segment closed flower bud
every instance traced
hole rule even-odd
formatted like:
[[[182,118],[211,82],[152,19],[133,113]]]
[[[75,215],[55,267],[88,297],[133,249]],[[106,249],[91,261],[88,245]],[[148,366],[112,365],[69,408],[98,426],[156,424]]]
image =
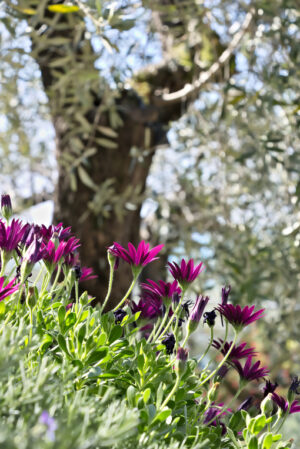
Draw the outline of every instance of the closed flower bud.
[[[181,376],[185,373],[186,367],[186,363],[188,356],[188,350],[184,348],[180,347],[179,347],[177,351],[177,355],[175,369],[177,372],[179,376]]]
[[[12,215],[13,211],[12,212],[12,207],[10,195],[5,194],[1,196],[1,212],[4,218],[8,221]]]
[[[196,330],[197,328],[205,308],[209,300],[209,297],[198,296],[191,312],[187,327],[188,333],[190,334]]]
[[[35,307],[37,300],[36,301],[35,288],[33,287],[29,287],[28,296],[27,294],[26,300],[26,304],[29,309],[33,309]]]
[[[219,382],[215,382],[212,386],[208,392],[207,396],[209,401],[212,402],[214,402],[216,399],[217,394],[217,390],[220,384]]]
[[[269,393],[263,400],[260,405],[261,413],[267,416],[271,414],[273,410],[274,406],[274,404],[272,398],[272,393]]]

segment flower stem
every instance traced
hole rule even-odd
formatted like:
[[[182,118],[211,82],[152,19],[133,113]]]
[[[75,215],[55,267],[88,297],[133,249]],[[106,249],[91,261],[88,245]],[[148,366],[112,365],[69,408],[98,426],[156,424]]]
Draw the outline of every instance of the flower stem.
[[[165,328],[163,332],[159,337],[160,338],[162,338],[163,334],[164,336],[173,322],[176,317],[178,323],[178,319],[177,314],[183,301],[185,292],[186,289],[183,289],[182,292],[182,294],[179,302],[174,312],[174,313],[169,322]]]
[[[178,388],[180,381],[180,376],[177,374],[176,380],[174,385],[172,389],[167,397],[160,407],[159,410],[162,410],[168,403],[171,398]]]
[[[114,312],[121,307],[126,300],[130,294],[135,284],[140,273],[140,271],[136,273],[135,273],[133,277],[132,284],[131,282],[130,286],[125,295],[119,303],[113,310],[113,312]]]
[[[208,352],[211,346],[213,339],[214,333],[214,329],[212,325],[210,328],[210,338],[209,343],[205,351],[204,352],[197,361],[198,366],[199,364],[206,355]]]
[[[169,305],[166,310],[165,314],[158,329],[152,337],[151,334],[148,341],[150,342],[152,338],[154,342],[155,341],[156,341],[160,334],[164,326],[169,315],[169,311],[171,307],[171,305]]]
[[[215,357],[217,357],[217,356],[223,349],[227,340],[228,332],[228,327],[229,329],[228,322],[226,319],[225,328],[225,333],[223,343],[216,353]],[[204,370],[207,370],[211,363],[212,363],[213,359],[214,358],[211,358],[205,367]]]
[[[108,259],[110,270],[109,277],[108,290],[105,298],[101,308],[101,313],[105,308],[107,303],[110,297],[112,288],[114,273],[114,260],[112,260],[109,256]]]
[[[215,376],[215,375],[224,364],[228,358],[236,342],[238,335],[238,333],[235,329],[234,333],[234,337],[231,345],[228,351],[224,357],[218,365],[216,369],[205,379],[199,384],[199,388],[200,387],[203,385],[213,377]]]

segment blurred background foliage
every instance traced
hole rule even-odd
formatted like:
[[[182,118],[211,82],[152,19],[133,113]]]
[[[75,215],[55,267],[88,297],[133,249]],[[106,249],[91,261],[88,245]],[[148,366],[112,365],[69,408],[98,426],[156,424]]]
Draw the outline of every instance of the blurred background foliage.
[[[20,210],[53,197],[58,175],[64,166],[69,182],[64,192],[73,191],[76,199],[85,188],[90,194],[85,211],[77,210],[77,215],[89,220],[96,215],[99,230],[109,218],[126,221],[131,210],[139,211],[141,236],[153,243],[166,243],[167,252],[179,257],[188,255],[204,262],[207,267],[201,282],[201,290],[217,298],[223,284],[232,284],[232,301],[247,304],[259,304],[266,308],[265,320],[259,331],[275,377],[288,384],[288,372],[300,374],[300,311],[299,298],[300,276],[300,216],[299,61],[299,3],[295,0],[254,1],[206,0],[85,0],[72,2],[13,0],[0,3],[1,60],[0,65],[0,168],[1,190],[14,194]],[[128,149],[132,170],[126,179],[127,190],[115,188],[118,176],[107,173],[99,182],[90,170],[98,156],[103,167],[108,164],[105,153],[115,151],[113,159],[120,157],[118,137],[127,116],[139,123],[143,119],[144,133],[141,145],[130,143]],[[67,149],[55,159],[55,141],[61,138],[55,121],[59,115],[65,118],[63,143]],[[228,59],[197,88],[197,80],[222,58],[226,49],[230,52]],[[142,184],[133,184],[135,167],[150,159]],[[238,44],[231,47],[248,12],[253,15]],[[52,73],[49,86],[40,73],[46,68]],[[68,46],[69,26],[76,31],[72,46]],[[136,133],[136,128],[127,126],[127,135]],[[191,94],[180,93],[186,86],[191,86]],[[100,113],[109,117],[104,123],[98,120]],[[174,91],[179,93],[175,100],[167,97]],[[52,56],[44,65],[45,53]]]

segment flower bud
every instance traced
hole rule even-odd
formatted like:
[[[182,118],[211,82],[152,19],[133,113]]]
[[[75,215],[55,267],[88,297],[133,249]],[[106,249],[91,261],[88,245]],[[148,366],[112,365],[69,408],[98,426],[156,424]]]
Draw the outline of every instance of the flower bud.
[[[269,393],[263,400],[260,405],[260,407],[262,414],[266,415],[266,416],[272,413],[274,406],[274,404],[272,398],[272,393]]]
[[[6,194],[5,194],[1,196],[1,212],[4,218],[5,218],[8,222],[13,213],[10,195]]]
[[[186,363],[188,356],[188,350],[184,348],[180,347],[179,347],[177,351],[177,355],[175,369],[177,372],[179,376],[181,376],[185,373],[186,367]]]
[[[216,398],[217,394],[217,390],[220,385],[220,383],[219,382],[215,382],[212,386],[208,392],[207,396],[209,401],[212,402],[214,402]]]
[[[33,309],[35,306],[37,302],[36,298],[35,289],[34,287],[29,287],[28,294],[26,298],[26,304],[29,309]]]
[[[196,330],[200,321],[201,318],[204,310],[209,300],[209,297],[198,296],[191,312],[187,327],[187,330],[189,334],[190,334]]]

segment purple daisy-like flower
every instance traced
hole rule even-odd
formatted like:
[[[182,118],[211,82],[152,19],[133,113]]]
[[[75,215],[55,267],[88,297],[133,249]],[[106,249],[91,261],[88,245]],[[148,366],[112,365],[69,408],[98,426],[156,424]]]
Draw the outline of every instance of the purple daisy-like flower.
[[[67,242],[61,241],[56,248],[55,244],[51,239],[44,248],[45,250],[43,257],[43,259],[47,267],[50,268],[54,266],[62,259],[74,252],[80,245],[78,239],[71,237]]]
[[[273,383],[269,380],[266,380],[265,385],[263,388],[263,395],[264,399],[269,393],[274,393],[278,385],[276,381],[275,384],[271,384]]]
[[[264,309],[261,309],[255,312],[254,311],[255,306],[254,305],[250,307],[246,306],[242,308],[238,305],[235,306],[231,304],[222,304],[217,307],[217,309],[221,314],[221,315],[226,318],[231,325],[238,331],[244,327],[248,325],[262,317],[262,313],[264,312]]]
[[[276,394],[277,393],[272,393],[272,399],[283,412],[285,413],[288,411],[289,414],[300,412],[300,404],[298,400],[294,400],[289,408],[289,403],[285,398],[281,396]]]
[[[228,303],[228,300],[229,294],[231,290],[231,286],[229,285],[227,288],[226,286],[222,288],[222,293],[221,291],[222,299],[222,305],[224,305]]]
[[[246,361],[244,367],[242,367],[241,363],[237,360],[232,360],[232,365],[238,372],[240,376],[242,382],[247,381],[257,380],[266,376],[269,372],[269,370],[265,367],[260,367],[259,369],[260,363],[260,361],[255,362],[252,366],[252,358],[253,357],[249,356]]]
[[[161,280],[158,281],[158,283],[154,282],[153,280],[147,279],[147,283],[141,283],[140,285],[145,292],[146,290],[146,295],[151,298],[155,300],[161,300],[166,303],[170,304],[173,298],[173,295],[177,293],[180,294],[181,290],[176,280],[172,283],[168,283]]]
[[[46,244],[52,237],[56,236],[60,242],[64,241],[70,237],[71,237],[71,227],[63,228],[63,225],[64,224],[60,223],[56,225],[51,225],[47,227],[43,224],[39,229],[39,233],[40,235],[43,239]]]
[[[94,279],[98,278],[98,276],[94,274],[93,269],[94,268],[82,267],[81,270],[81,275],[79,279],[80,282]]]
[[[20,285],[19,283],[15,285],[13,285],[15,282],[15,278],[10,281],[5,287],[4,285],[4,281],[5,283],[6,277],[4,276],[2,277],[0,277],[0,301],[1,301],[12,294],[16,291],[17,291]]]
[[[248,343],[244,342],[238,345],[234,345],[233,348],[230,353],[228,360],[236,360],[250,357],[257,355],[254,348],[250,347],[251,348],[244,348],[248,345],[246,344]],[[233,341],[229,342],[225,342],[224,347],[223,345],[224,341],[220,338],[218,340],[213,340],[212,346],[217,349],[219,349],[223,346],[221,353],[225,356],[231,347]]]
[[[13,219],[10,225],[6,226],[4,222],[0,219],[0,248],[6,252],[10,252],[16,249],[18,245],[21,241],[26,228],[21,221]]]
[[[163,305],[162,301],[158,301],[153,299],[153,298],[145,296],[142,296],[137,304],[135,302],[131,302],[130,306],[133,314],[134,313],[141,312],[140,317],[140,318],[149,319],[153,319],[158,317],[162,315],[163,309]]]
[[[198,265],[194,267],[194,262],[192,258],[187,262],[182,258],[180,266],[175,262],[172,263],[168,262],[170,272],[174,279],[178,281],[181,286],[186,286],[194,281],[201,272],[203,271],[204,267],[202,262]]]
[[[155,260],[158,259],[157,255],[161,250],[164,246],[163,244],[156,246],[150,250],[150,245],[143,241],[141,241],[136,249],[130,241],[128,244],[128,251],[123,246],[116,242],[112,243],[114,244],[108,248],[108,251],[117,258],[115,268],[117,268],[119,259],[122,259],[129,264],[134,267],[141,267],[145,266]]]
[[[216,405],[218,406],[213,406],[208,408],[204,413],[204,418],[205,416],[203,423],[207,425],[217,427],[217,426],[221,426],[222,430],[222,434],[223,436],[226,432],[226,426],[221,422],[219,420],[220,417],[227,414],[229,412],[231,412],[231,409],[223,410],[222,412],[222,410],[224,403],[220,403]]]

